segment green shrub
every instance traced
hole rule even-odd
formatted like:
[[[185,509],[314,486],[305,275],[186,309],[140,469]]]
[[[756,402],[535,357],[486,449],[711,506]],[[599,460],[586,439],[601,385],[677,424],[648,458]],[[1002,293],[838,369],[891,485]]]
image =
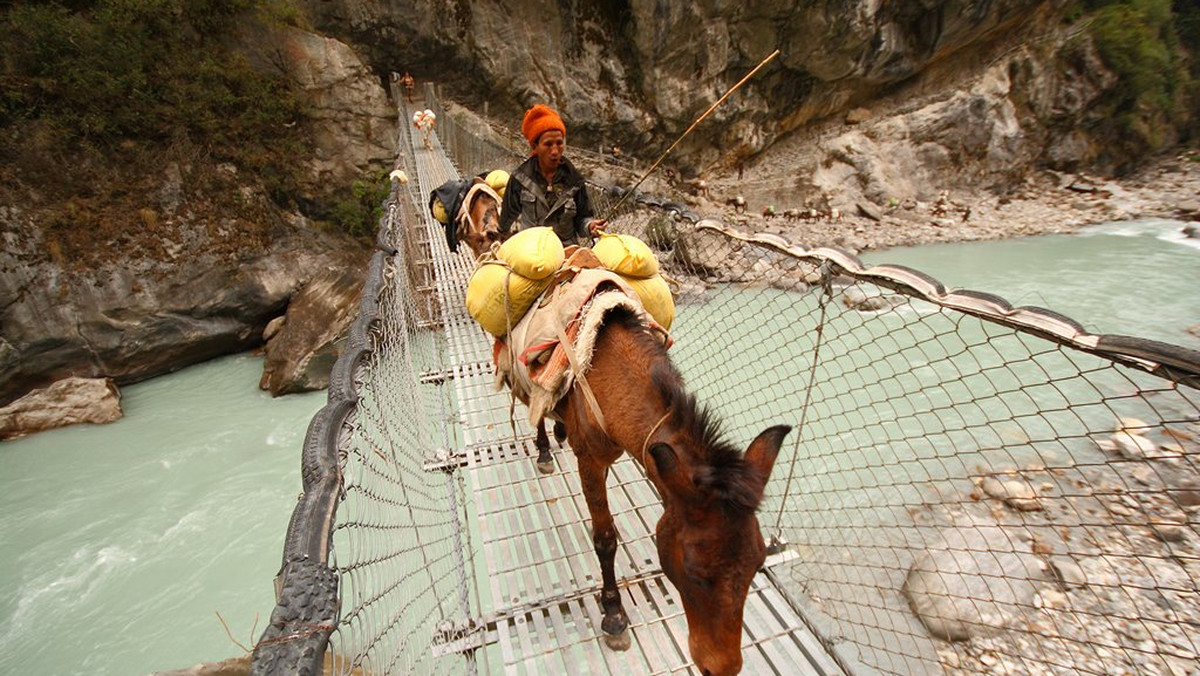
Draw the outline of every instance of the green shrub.
[[[383,214],[383,204],[390,192],[390,183],[387,170],[365,172],[360,179],[353,182],[348,195],[336,200],[330,210],[329,219],[338,229],[356,237],[372,236],[376,231],[377,225]]]
[[[1116,142],[1108,145],[1112,160],[1119,164],[1154,151],[1184,135],[1188,125],[1195,122],[1191,102],[1195,96],[1195,84],[1188,67],[1188,59],[1177,28],[1179,17],[1173,12],[1171,0],[1083,0],[1067,13],[1072,16],[1082,12],[1088,23],[1088,31],[1103,61],[1119,78],[1101,113],[1111,128],[1101,131],[1102,135],[1114,135]]]
[[[104,149],[125,142],[153,144],[183,138],[238,159],[248,147],[271,144],[288,136],[289,127],[301,110],[284,80],[263,76],[224,45],[239,19],[258,6],[257,0],[97,0],[73,3],[74,11],[58,3],[18,3],[0,15],[0,50],[3,54],[4,94],[0,99],[0,125],[26,120],[48,125],[62,144],[86,144]]]

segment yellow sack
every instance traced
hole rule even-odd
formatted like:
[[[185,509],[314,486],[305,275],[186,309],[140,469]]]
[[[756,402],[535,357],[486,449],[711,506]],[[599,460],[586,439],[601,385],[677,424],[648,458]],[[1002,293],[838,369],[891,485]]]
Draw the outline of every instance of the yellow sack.
[[[624,276],[646,279],[659,273],[659,265],[656,257],[647,245],[641,240],[631,235],[604,233],[599,240],[592,248],[597,257],[606,268]]]
[[[532,280],[542,280],[556,272],[561,266],[564,260],[564,247],[551,227],[533,227],[518,232],[502,244],[497,253],[498,258],[504,261],[517,273]]]
[[[503,198],[510,179],[510,174],[506,171],[499,168],[488,173],[484,180],[499,196]]]
[[[503,264],[487,263],[477,268],[470,279],[466,294],[466,304],[469,314],[491,335],[498,337],[506,335],[509,322],[515,326],[550,283],[550,279],[532,280],[510,271]],[[506,319],[506,277],[508,306]]]
[[[629,284],[637,294],[644,308],[663,329],[669,330],[675,315],[675,304],[668,284],[661,275],[657,274],[652,277],[643,279],[622,275],[623,280]]]
[[[435,197],[432,206],[431,211],[436,221],[445,225],[448,221],[448,215],[445,207],[441,200]]]

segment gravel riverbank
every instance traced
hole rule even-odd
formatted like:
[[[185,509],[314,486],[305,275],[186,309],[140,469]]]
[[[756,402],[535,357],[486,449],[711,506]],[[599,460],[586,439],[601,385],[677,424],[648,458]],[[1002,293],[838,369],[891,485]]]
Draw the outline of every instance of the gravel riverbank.
[[[1120,179],[1101,179],[1084,175],[1043,172],[999,195],[983,190],[974,193],[947,192],[932,202],[909,201],[878,207],[871,205],[833,219],[827,213],[811,219],[783,215],[791,205],[747,205],[743,213],[723,203],[736,197],[736,185],[728,181],[715,181],[708,198],[694,197],[690,200],[699,213],[713,213],[750,231],[776,233],[795,243],[811,247],[833,245],[856,252],[933,243],[998,239],[1043,234],[1070,232],[1087,225],[1111,221],[1153,217],[1192,221],[1200,231],[1200,150],[1173,153],[1154,162],[1134,174]],[[776,206],[774,217],[762,215],[766,206]]]

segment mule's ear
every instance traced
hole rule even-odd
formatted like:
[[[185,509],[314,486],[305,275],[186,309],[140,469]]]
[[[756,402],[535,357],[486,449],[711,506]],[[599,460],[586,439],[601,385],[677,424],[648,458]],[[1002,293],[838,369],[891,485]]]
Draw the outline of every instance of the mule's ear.
[[[485,179],[478,176],[475,176],[472,182],[472,185],[474,185],[482,183],[486,183]]]
[[[745,461],[759,473],[765,481],[769,476],[775,462],[783,440],[791,429],[789,425],[777,425],[769,428],[760,433],[749,446],[744,457]]]

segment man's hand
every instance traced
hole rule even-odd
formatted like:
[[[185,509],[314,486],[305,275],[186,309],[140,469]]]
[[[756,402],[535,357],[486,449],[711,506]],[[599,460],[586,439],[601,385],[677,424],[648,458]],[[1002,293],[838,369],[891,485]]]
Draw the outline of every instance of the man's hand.
[[[607,222],[606,219],[592,219],[587,225],[588,231],[593,237],[597,236],[600,231],[602,231]]]

